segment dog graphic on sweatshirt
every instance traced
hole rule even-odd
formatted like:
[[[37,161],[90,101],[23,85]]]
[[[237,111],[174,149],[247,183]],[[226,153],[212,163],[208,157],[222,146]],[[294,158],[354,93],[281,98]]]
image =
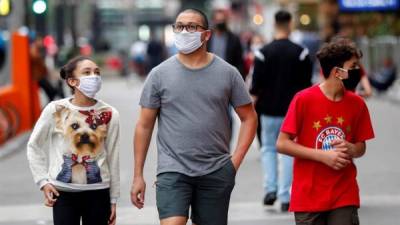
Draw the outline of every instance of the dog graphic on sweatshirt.
[[[56,179],[59,181],[66,183],[87,184],[101,183],[102,181],[100,169],[97,163],[96,158],[102,153],[104,140],[106,137],[108,124],[111,119],[112,114],[110,109],[106,108],[99,111],[92,110],[88,111],[83,111],[73,110],[63,106],[57,106],[55,114],[56,128],[65,138],[67,149],[63,156],[64,161],[62,165],[62,168]]]

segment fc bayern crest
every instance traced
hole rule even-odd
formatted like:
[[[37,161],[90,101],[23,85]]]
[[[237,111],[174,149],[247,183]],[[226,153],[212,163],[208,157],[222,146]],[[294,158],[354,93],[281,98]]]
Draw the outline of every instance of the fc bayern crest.
[[[338,127],[331,126],[333,127],[328,127],[322,130],[318,135],[316,141],[316,149],[321,149],[325,151],[328,151],[333,149],[333,148],[331,144],[332,140],[345,139],[345,133]]]

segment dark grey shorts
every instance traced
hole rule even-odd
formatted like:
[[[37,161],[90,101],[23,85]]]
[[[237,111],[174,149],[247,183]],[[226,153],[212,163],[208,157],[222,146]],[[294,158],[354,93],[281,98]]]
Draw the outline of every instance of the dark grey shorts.
[[[348,206],[328,211],[322,212],[295,212],[295,217],[296,225],[359,225],[358,208],[354,206]]]
[[[189,217],[189,208],[191,208],[191,218],[193,223],[200,225],[226,225],[230,198],[235,182],[236,171],[230,159],[223,167],[216,171],[203,176],[191,177],[180,173],[170,172],[162,173],[157,176],[156,189],[156,197],[158,210],[160,219],[164,219],[169,217],[180,216]]]

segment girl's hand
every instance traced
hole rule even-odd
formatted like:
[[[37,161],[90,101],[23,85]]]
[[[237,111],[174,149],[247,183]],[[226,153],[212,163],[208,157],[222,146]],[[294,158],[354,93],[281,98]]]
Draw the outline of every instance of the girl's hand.
[[[111,213],[108,223],[110,225],[115,225],[116,223],[116,204],[114,203],[115,204],[111,204]]]
[[[53,207],[53,206],[57,199],[55,196],[59,197],[59,194],[55,187],[52,184],[48,183],[42,189],[43,192],[45,197],[45,205],[49,207]]]

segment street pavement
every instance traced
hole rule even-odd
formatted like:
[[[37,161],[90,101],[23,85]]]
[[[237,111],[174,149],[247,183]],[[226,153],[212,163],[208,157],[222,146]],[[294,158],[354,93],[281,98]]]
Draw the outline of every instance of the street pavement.
[[[356,160],[358,171],[358,177],[361,193],[362,206],[359,212],[361,225],[400,225],[400,175],[399,148],[396,141],[400,141],[399,121],[400,104],[389,100],[383,95],[367,100],[373,122],[376,138],[368,143],[366,156]],[[155,180],[156,158],[155,135],[151,144],[145,167],[145,176],[147,187],[145,208],[141,210],[135,208],[130,204],[129,193],[132,177],[132,164],[133,160],[132,147],[133,130],[138,116],[139,107],[138,103],[143,81],[143,79],[132,76],[126,79],[105,77],[99,97],[117,108],[121,116],[121,147],[120,151],[121,165],[121,197],[117,210],[118,224],[145,225],[154,225],[159,224],[155,204],[155,190],[153,184]],[[44,207],[42,194],[34,184],[30,173],[26,157],[25,141],[23,142],[17,151],[0,159],[0,225],[41,225],[52,224],[51,215],[51,208]],[[273,207],[265,207],[261,204],[263,196],[261,167],[259,157],[259,148],[258,143],[254,142],[248,154],[237,175],[235,188],[232,194],[229,216],[229,225],[273,225],[277,224],[282,225],[294,224],[293,213],[280,213],[278,201]]]

